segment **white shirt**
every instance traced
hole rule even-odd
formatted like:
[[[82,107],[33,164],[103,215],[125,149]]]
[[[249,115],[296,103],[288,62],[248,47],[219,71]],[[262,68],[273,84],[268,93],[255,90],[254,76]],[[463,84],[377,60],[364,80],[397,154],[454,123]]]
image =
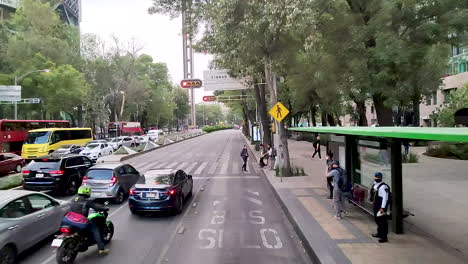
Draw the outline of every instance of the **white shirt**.
[[[375,191],[379,190],[377,195],[382,198],[382,202],[381,207],[383,209],[385,209],[388,201],[388,191],[387,193],[388,188],[387,185],[382,186],[380,189],[378,187],[384,182],[379,182],[381,183],[375,183],[374,186],[374,191]]]

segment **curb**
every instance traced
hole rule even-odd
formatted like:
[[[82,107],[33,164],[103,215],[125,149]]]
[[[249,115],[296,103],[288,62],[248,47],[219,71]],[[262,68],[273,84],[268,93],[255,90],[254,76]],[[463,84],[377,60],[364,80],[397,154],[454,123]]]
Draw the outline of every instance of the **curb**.
[[[132,154],[130,154],[121,158],[120,161],[123,161],[134,158],[141,155],[146,154],[153,151],[158,150],[165,147],[181,142],[198,137],[208,134],[209,133],[203,133],[199,135],[198,135],[188,138],[186,138],[182,140],[172,142],[168,144],[162,145],[161,145],[158,147],[144,151],[139,152]]]
[[[278,192],[268,178],[268,177],[263,170],[264,169],[260,169],[261,173],[265,178],[273,192],[277,200],[285,213],[297,235],[303,246],[306,253],[310,259],[314,263],[320,264],[322,263],[320,259],[312,248],[309,242],[302,231],[297,222],[286,205],[281,198]],[[254,150],[252,148],[249,141],[244,137],[246,141],[252,154]],[[256,155],[253,155],[258,164],[259,161]]]

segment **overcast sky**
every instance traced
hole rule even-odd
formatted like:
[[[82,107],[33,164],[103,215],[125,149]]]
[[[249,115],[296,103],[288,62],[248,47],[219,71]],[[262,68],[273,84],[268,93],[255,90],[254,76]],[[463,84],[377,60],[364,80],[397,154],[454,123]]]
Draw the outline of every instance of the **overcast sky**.
[[[177,18],[172,20],[168,17],[163,15],[149,15],[147,10],[152,4],[152,0],[82,0],[82,20],[80,25],[82,34],[87,33],[92,33],[98,35],[104,40],[108,40],[112,34],[116,35],[122,41],[129,40],[134,38],[144,47],[142,52],[151,55],[156,62],[162,62],[167,64],[173,83],[178,83],[183,79],[182,54],[181,19]],[[202,54],[195,54],[195,77],[203,79],[203,71],[207,69],[210,56]],[[196,89],[196,102],[202,101],[202,95],[212,94],[201,89]]]

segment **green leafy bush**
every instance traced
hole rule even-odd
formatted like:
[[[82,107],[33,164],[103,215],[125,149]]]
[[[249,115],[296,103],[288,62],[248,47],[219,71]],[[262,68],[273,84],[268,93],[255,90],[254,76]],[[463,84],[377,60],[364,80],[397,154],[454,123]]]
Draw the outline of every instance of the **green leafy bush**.
[[[204,132],[209,133],[216,131],[228,129],[232,129],[234,127],[231,125],[218,125],[214,126],[205,126],[203,129]]]
[[[429,146],[426,151],[425,155],[433,157],[442,158],[458,159],[463,160],[468,160],[468,144],[464,143],[452,144],[446,143],[442,143],[438,145]]]
[[[5,190],[13,188],[21,185],[23,180],[23,178],[22,174],[13,174],[15,175],[11,175],[5,176],[0,178],[0,190]]]
[[[411,152],[407,155],[403,155],[402,158],[402,162],[405,163],[418,163],[419,159],[419,156],[415,153]]]

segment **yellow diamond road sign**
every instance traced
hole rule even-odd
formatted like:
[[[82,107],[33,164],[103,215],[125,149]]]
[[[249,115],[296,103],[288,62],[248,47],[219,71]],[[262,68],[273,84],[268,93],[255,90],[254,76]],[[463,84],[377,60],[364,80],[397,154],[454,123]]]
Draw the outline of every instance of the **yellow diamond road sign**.
[[[289,110],[280,102],[278,102],[269,110],[269,114],[279,122],[280,122],[289,114]]]

